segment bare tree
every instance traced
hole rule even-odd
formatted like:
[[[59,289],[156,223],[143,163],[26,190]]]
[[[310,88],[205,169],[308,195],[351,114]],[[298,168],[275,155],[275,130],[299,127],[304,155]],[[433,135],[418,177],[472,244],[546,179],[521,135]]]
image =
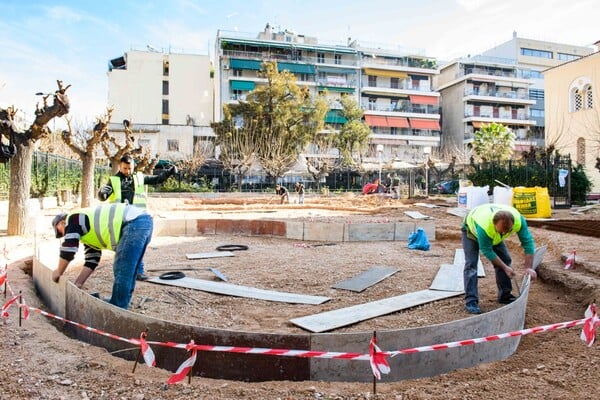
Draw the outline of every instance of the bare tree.
[[[332,157],[331,152],[335,147],[336,149],[335,143],[337,143],[337,133],[328,133],[324,134],[318,134],[311,146],[311,151],[306,156],[307,171],[311,174],[312,178],[317,182],[317,188],[320,189],[321,178],[328,175],[328,173],[337,168],[340,161],[340,157]]]
[[[10,138],[11,146],[15,153],[10,159],[10,182],[7,235],[25,235],[28,216],[27,202],[29,198],[31,187],[31,171],[34,143],[42,138],[49,136],[50,131],[47,125],[54,118],[60,118],[69,112],[69,100],[66,92],[71,85],[63,86],[62,81],[57,80],[58,89],[51,95],[44,95],[43,100],[43,106],[36,105],[35,119],[31,126],[23,132],[17,132],[14,122],[14,118],[16,111],[13,107],[0,111],[0,134],[5,137]],[[52,97],[52,105],[47,104],[50,97]]]
[[[62,139],[67,145],[80,159],[82,163],[81,202],[81,207],[87,207],[91,205],[94,197],[94,168],[96,164],[97,152],[97,147],[104,142],[109,140],[108,127],[112,116],[113,108],[107,108],[105,115],[96,119],[96,123],[91,132],[87,132],[84,130],[73,131],[70,120],[68,120],[68,130],[63,131],[62,135]]]
[[[194,180],[197,175],[200,168],[204,165],[206,161],[212,153],[213,149],[213,145],[212,141],[201,140],[197,140],[194,146],[192,157],[181,161],[177,163],[179,170],[180,177],[185,181],[190,182]]]
[[[251,118],[238,128],[235,123],[231,118],[228,107],[224,105],[225,119],[221,122],[211,124],[216,134],[216,143],[219,147],[220,151],[219,159],[223,163],[223,167],[237,177],[238,188],[241,192],[243,178],[247,173],[256,159],[254,154],[257,141],[256,125]]]
[[[131,128],[131,122],[127,120],[123,120],[123,126],[124,140],[118,140],[115,136],[110,136],[108,141],[104,141],[101,143],[105,156],[110,160],[111,168],[113,174],[118,171],[120,159],[125,155],[131,155],[136,161],[136,171],[151,171],[158,161],[158,157],[153,157],[149,150],[135,144],[136,139]]]

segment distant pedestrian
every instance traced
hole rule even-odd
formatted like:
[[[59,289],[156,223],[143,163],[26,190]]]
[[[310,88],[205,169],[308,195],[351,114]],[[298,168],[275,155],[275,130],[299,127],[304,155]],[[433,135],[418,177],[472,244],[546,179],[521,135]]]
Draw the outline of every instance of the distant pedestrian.
[[[304,185],[300,182],[296,182],[295,187],[295,189],[298,194],[298,204],[304,204],[304,198],[305,190]]]
[[[290,203],[289,202],[289,195],[287,190],[284,186],[278,185],[275,186],[275,190],[276,194],[280,197],[280,204],[284,204],[284,202]]]

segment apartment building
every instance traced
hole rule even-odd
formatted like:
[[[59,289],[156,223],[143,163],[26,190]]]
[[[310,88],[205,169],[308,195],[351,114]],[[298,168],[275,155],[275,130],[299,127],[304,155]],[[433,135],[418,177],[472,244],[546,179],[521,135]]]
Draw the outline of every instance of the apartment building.
[[[482,124],[494,122],[503,124],[515,133],[518,141],[527,140],[529,131],[537,123],[530,118],[530,107],[537,102],[529,98],[529,87],[533,84],[529,78],[524,78],[514,60],[493,57],[477,56],[455,60],[443,66],[437,79],[436,89],[440,92],[442,99],[442,152],[447,157],[454,155],[466,162],[471,155],[471,144],[474,138],[474,132],[478,130]],[[520,145],[515,150],[528,150],[532,143]]]
[[[596,166],[600,155],[600,93],[598,89],[600,82],[600,52],[596,52],[590,55],[573,60],[544,71],[546,115],[545,119],[547,143],[554,144],[561,154],[570,154],[574,164],[583,166],[587,175],[592,182],[592,191],[597,199],[600,194],[600,172]]]
[[[130,121],[132,130],[137,137],[139,144],[149,148],[152,154],[156,154],[162,159],[178,160],[192,157],[194,150],[213,152],[212,145],[214,134],[210,126],[213,116],[213,84],[211,76],[211,64],[208,55],[178,53],[154,49],[149,46],[147,50],[132,50],[119,57],[109,61],[108,80],[108,103],[114,107],[112,122],[109,127],[110,132],[118,137],[118,133],[123,131],[123,120]]]
[[[282,31],[268,25],[259,34],[219,31],[217,35],[215,56],[215,120],[222,120],[222,104],[241,100],[258,85],[265,81],[256,75],[263,61],[277,61],[279,70],[288,70],[296,76],[298,85],[309,87],[313,95],[326,94],[330,106],[325,121],[327,129],[339,129],[346,121],[341,113],[340,96],[353,96],[365,112],[365,121],[373,130],[366,162],[373,161],[382,156],[384,162],[400,159],[407,161],[422,161],[423,147],[440,146],[438,96],[432,89],[432,76],[437,73],[435,61],[419,55],[409,55],[401,51],[385,50],[378,46],[361,45],[357,42],[343,43],[326,42],[287,30]],[[311,145],[305,151],[311,152]]]
[[[515,60],[520,74],[523,78],[529,79],[532,83],[529,89],[529,98],[536,101],[530,107],[530,119],[536,122],[535,126],[530,127],[527,137],[528,141],[518,140],[516,145],[523,146],[530,144],[543,145],[545,126],[544,93],[544,78],[543,71],[569,61],[575,60],[590,54],[594,51],[591,47],[557,43],[518,37],[517,32],[513,32],[513,37],[508,41],[483,52],[483,56],[495,57]]]

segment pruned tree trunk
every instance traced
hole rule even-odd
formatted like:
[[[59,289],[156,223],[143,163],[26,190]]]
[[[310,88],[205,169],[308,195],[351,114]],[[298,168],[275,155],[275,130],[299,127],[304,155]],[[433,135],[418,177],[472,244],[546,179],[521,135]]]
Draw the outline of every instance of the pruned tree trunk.
[[[90,152],[85,155],[81,158],[82,164],[82,171],[81,194],[81,207],[88,207],[92,205],[92,201],[95,197],[94,176],[94,170],[96,162],[96,156],[95,152]]]
[[[16,132],[10,116],[10,133],[16,147],[16,153],[10,160],[10,180],[11,184],[9,192],[9,208],[7,226],[7,234],[12,236],[25,235],[28,221],[28,210],[27,203],[29,199],[31,187],[31,167],[35,141],[48,136],[50,132],[47,125],[53,118],[61,117],[67,114],[69,110],[69,100],[65,92],[70,86],[63,87],[62,81],[57,81],[58,88],[53,95],[44,95],[42,107],[37,106],[35,112],[36,118],[30,127],[24,132]],[[47,99],[52,96],[53,104],[48,106]]]
[[[30,197],[31,179],[31,171],[33,151],[33,144],[25,145],[20,142],[17,146],[17,153],[10,161],[10,184],[7,229],[7,235],[12,236],[25,235],[28,222],[28,207],[27,203]],[[16,172],[21,170],[23,173]]]

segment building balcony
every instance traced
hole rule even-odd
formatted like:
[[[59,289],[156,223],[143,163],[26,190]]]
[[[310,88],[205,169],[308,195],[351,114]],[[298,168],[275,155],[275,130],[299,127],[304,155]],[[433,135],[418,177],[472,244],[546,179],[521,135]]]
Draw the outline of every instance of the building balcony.
[[[223,56],[226,57],[255,60],[266,61],[273,61],[294,62],[313,65],[353,66],[357,66],[357,62],[356,59],[343,59],[330,60],[317,57],[294,54],[283,54],[266,51],[260,52],[254,52],[235,50],[223,50]]]
[[[527,94],[519,93],[515,91],[505,92],[507,91],[487,91],[471,90],[465,89],[463,101],[473,101],[488,102],[512,104],[534,105],[537,101],[529,99]]]
[[[368,101],[364,101],[360,103],[361,109],[368,111],[388,112],[396,114],[398,113],[429,114],[439,116],[440,112],[440,107],[436,106],[413,104],[392,103],[388,104],[369,103]]]

